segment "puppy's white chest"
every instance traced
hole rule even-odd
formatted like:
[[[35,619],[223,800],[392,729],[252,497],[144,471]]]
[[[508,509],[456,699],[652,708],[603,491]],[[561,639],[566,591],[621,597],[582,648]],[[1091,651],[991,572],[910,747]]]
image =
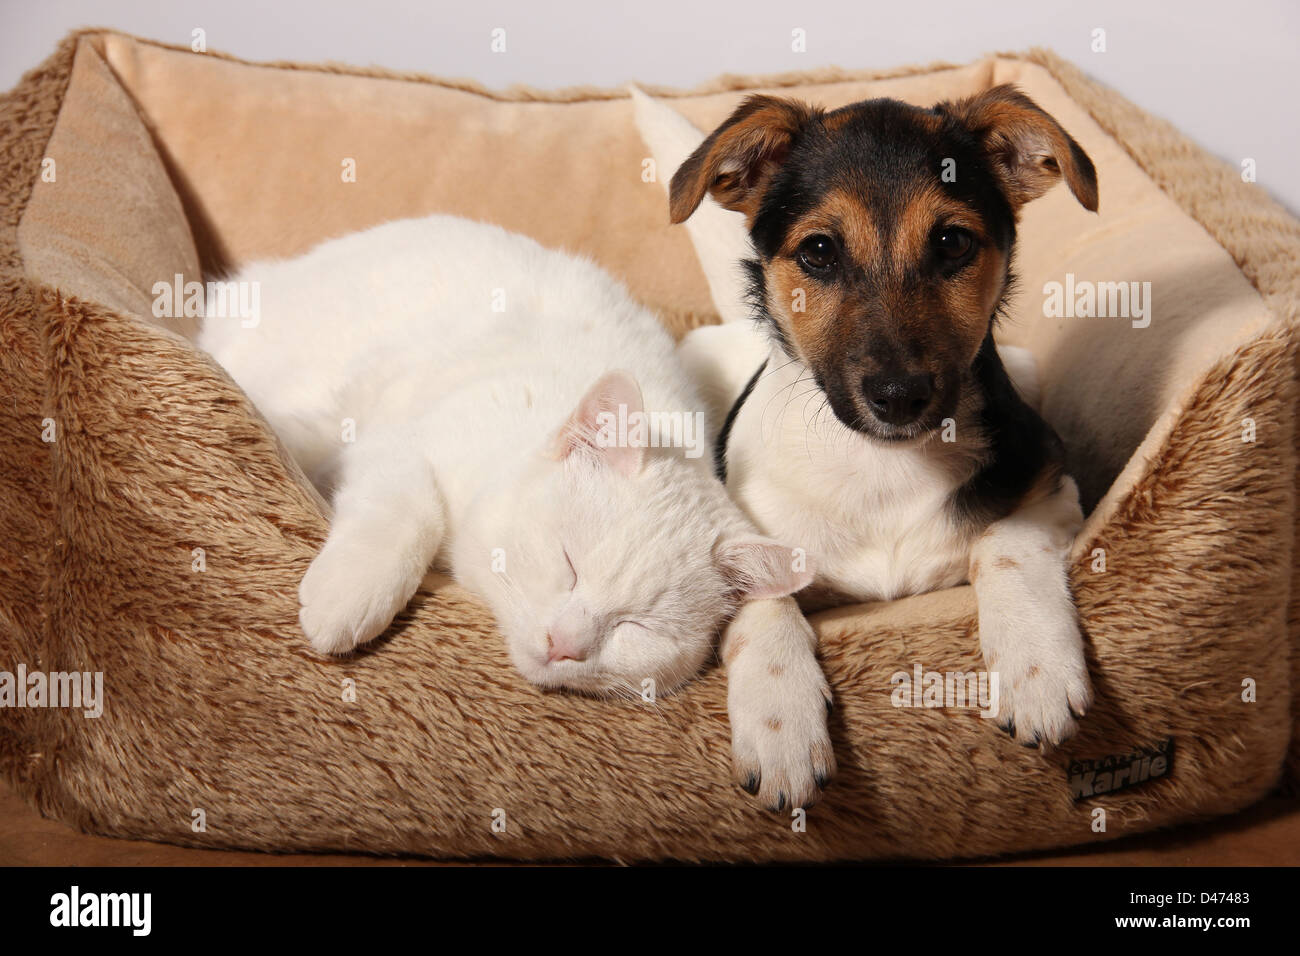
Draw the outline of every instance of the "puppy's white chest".
[[[856,600],[888,600],[956,585],[967,579],[970,545],[958,535],[946,514],[946,496],[922,495],[910,503],[898,497],[890,506],[864,513],[856,528],[857,540],[842,548],[838,540],[826,541],[826,547],[814,553],[821,555],[822,567],[817,576],[821,584]],[[842,514],[830,520],[847,520]]]
[[[736,419],[728,445],[728,491],[764,532],[791,546],[805,549],[816,567],[817,583],[855,600],[885,600],[959,584],[966,579],[971,543],[970,533],[950,519],[948,503],[955,484],[959,452],[936,441],[917,446],[883,446],[844,428],[821,403],[820,391],[806,405],[803,397],[783,402],[781,381],[769,381],[757,387]]]

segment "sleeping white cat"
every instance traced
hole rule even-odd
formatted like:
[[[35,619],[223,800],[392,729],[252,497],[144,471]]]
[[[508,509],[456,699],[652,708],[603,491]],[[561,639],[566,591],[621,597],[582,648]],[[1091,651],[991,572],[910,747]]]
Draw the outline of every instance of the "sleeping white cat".
[[[430,565],[445,567],[490,604],[520,673],[539,685],[603,694],[640,692],[647,678],[664,694],[696,674],[713,649],[719,631],[741,602],[746,652],[729,662],[729,700],[738,777],[769,797],[809,803],[832,768],[823,702],[830,697],[806,626],[788,596],[812,578],[791,549],[759,536],[711,474],[710,456],[680,448],[609,446],[600,438],[604,417],[655,411],[694,415],[704,408],[658,320],[595,265],[489,225],[437,216],[391,223],[323,244],[295,260],[250,265],[231,281],[259,283],[262,319],[254,329],[216,316],[205,321],[200,343],[231,373],[334,507],[330,533],[300,585],[300,623],[315,649],[341,654],[381,634],[411,598]],[[776,740],[767,728],[775,720],[787,729]]]

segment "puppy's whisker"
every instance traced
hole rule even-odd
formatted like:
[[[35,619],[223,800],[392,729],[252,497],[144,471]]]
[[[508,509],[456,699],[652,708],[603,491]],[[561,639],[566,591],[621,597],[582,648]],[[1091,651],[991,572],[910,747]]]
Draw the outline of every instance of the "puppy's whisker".
[[[778,397],[785,395],[785,400],[781,408],[781,413],[773,431],[764,434],[772,434],[779,429],[783,420],[785,409],[788,405],[794,388],[804,381],[808,372],[802,372],[796,379],[780,388],[770,396],[764,407],[760,420],[760,428],[765,428],[767,420],[767,415],[771,405]]]
[[[802,375],[790,385],[785,402],[782,407],[777,426],[778,430],[783,426],[785,414],[791,404],[805,393],[795,394],[794,389],[807,380]]]

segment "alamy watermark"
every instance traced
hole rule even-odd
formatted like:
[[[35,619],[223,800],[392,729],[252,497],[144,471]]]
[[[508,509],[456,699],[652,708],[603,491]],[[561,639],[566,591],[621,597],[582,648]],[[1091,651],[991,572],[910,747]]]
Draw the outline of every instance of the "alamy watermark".
[[[930,708],[977,709],[985,719],[997,716],[999,697],[999,680],[997,672],[984,671],[956,672],[927,671],[918,663],[913,665],[912,672],[897,671],[889,679],[894,688],[891,694],[891,702],[895,708]]]
[[[148,936],[151,931],[151,912],[152,894],[147,892],[98,893],[82,891],[78,885],[72,885],[68,893],[56,893],[50,898],[51,911],[49,921],[51,926],[58,928],[95,927],[119,927],[131,929],[134,936]]]
[[[698,458],[704,453],[706,442],[704,412],[682,412],[629,410],[625,404],[619,404],[617,412],[601,411],[596,414],[597,433],[594,443],[601,448],[618,448],[679,447],[685,449],[685,458]]]
[[[1133,328],[1147,328],[1151,322],[1151,281],[1094,282],[1089,280],[1076,280],[1074,273],[1067,273],[1064,282],[1050,281],[1043,286],[1043,316],[1050,318],[1129,318]]]
[[[182,274],[176,273],[171,282],[160,280],[151,289],[153,295],[152,312],[155,318],[201,317],[239,319],[243,328],[255,328],[260,322],[260,283],[256,281],[211,281],[204,283],[193,280],[186,282]]]
[[[19,664],[16,672],[0,671],[0,707],[27,708],[51,707],[56,708],[82,709],[86,718],[98,718],[103,714],[103,672],[54,672],[28,671],[25,664]]]

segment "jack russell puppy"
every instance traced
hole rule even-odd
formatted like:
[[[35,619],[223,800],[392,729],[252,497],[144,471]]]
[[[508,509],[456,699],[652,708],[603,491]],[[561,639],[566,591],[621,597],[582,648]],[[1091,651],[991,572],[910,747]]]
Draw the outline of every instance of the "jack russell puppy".
[[[891,99],[872,99],[829,112],[786,98],[752,95],[675,170],[669,190],[671,221],[681,224],[711,195],[723,208],[742,212],[752,246],[743,264],[754,322],[698,328],[682,343],[681,352],[726,415],[715,447],[717,471],[738,503],[766,533],[803,546],[814,563],[820,604],[886,600],[970,582],[976,591],[981,646],[987,668],[999,675],[999,726],[1026,746],[1046,749],[1068,739],[1091,704],[1091,689],[1067,571],[1069,549],[1082,521],[1076,485],[1064,472],[1064,449],[1056,432],[1036,413],[1032,362],[1023,351],[995,347],[992,330],[1013,281],[1011,269],[1019,210],[1062,179],[1085,209],[1097,211],[1098,187],[1093,162],[1057,122],[1020,91],[1006,85],[925,110]],[[816,793],[786,779],[795,799],[807,802]],[[786,599],[769,613],[789,616],[794,599]],[[642,130],[647,97],[636,93]],[[741,786],[759,784],[737,767]],[[743,623],[725,633],[722,654]]]

